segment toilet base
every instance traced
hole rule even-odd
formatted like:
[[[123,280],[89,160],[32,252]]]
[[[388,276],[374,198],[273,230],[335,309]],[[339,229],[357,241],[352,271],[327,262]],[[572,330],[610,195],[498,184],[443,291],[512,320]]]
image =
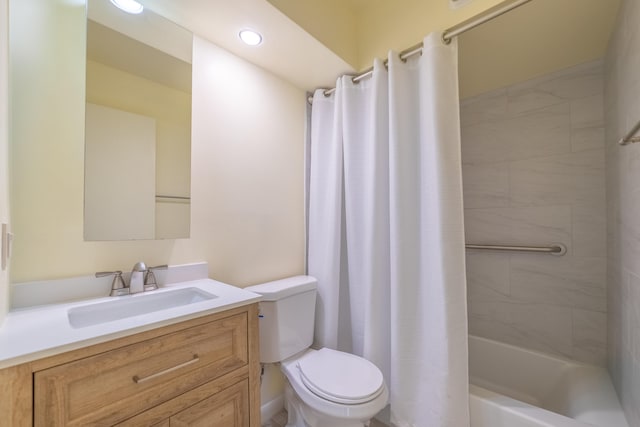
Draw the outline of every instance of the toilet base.
[[[288,413],[288,421],[285,427],[369,427],[369,421],[364,422],[355,420],[344,420],[333,418],[329,418],[325,415],[318,412],[304,403],[295,393],[288,380],[285,386],[285,407]]]

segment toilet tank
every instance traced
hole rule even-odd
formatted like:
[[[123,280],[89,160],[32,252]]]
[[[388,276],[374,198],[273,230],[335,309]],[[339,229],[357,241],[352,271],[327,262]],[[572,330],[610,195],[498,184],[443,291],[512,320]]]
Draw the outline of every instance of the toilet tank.
[[[259,304],[260,312],[259,326],[260,330],[260,361],[264,363],[279,362],[311,346],[313,342],[317,280],[310,276],[296,276],[244,288],[247,290],[262,295],[262,299]]]

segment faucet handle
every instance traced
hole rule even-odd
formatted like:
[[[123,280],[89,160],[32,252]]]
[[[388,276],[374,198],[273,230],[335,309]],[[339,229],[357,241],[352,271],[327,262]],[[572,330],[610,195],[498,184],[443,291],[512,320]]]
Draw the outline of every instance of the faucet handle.
[[[168,265],[160,265],[152,267],[148,267],[144,279],[144,289],[145,291],[158,289],[158,286],[155,275],[153,271],[162,269],[163,270],[168,268]]]
[[[104,271],[102,272],[96,272],[95,275],[96,278],[105,277],[115,275],[121,275],[122,273],[122,271]]]
[[[114,271],[112,272],[99,272],[95,273],[95,277],[99,278],[100,277],[114,276],[112,283],[111,289],[110,296],[118,296],[125,295],[129,293],[129,288],[126,286],[122,276],[122,271]]]

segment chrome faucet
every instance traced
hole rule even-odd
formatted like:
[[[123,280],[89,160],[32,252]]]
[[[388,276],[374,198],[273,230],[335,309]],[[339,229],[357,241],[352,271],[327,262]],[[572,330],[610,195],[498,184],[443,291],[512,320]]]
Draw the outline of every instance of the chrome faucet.
[[[129,294],[129,289],[125,284],[124,280],[122,276],[122,271],[114,271],[112,272],[99,272],[95,273],[95,278],[110,276],[114,276],[113,278],[110,296],[120,296]]]
[[[133,267],[130,278],[129,287],[129,293],[132,294],[139,293],[144,291],[144,275],[147,270],[147,268],[144,262],[137,262]]]
[[[157,281],[154,272],[156,270],[165,270],[169,267],[165,263],[164,265],[160,265],[152,267],[148,267],[144,277],[144,290],[147,291],[154,290],[158,289]]]

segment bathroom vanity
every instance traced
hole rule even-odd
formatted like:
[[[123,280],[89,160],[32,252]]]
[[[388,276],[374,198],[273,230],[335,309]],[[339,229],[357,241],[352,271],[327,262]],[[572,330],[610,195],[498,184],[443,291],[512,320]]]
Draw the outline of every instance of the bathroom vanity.
[[[213,427],[260,427],[259,384],[258,318],[257,295],[207,279],[187,283],[190,289],[196,288],[217,295],[214,299],[194,303],[190,305],[93,325],[64,329],[58,332],[60,344],[57,348],[46,348],[50,343],[36,349],[18,328],[47,328],[46,324],[55,325],[74,308],[86,307],[86,303],[64,304],[15,312],[16,319],[9,318],[0,332],[0,367],[0,384],[2,391],[0,402],[0,426],[78,426],[101,425],[134,426],[178,426],[205,425]],[[17,344],[12,359],[6,346],[9,342],[7,336]],[[103,298],[95,307],[111,300]],[[31,324],[26,320],[30,314],[33,318]],[[27,352],[30,344],[35,351]]]

